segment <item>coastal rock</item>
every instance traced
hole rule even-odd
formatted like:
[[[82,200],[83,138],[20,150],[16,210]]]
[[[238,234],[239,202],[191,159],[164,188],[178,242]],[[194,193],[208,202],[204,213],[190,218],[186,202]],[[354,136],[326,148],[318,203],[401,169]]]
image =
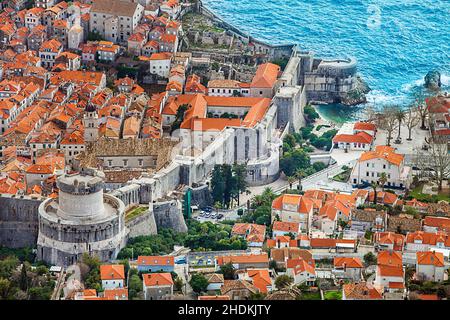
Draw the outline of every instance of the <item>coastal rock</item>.
[[[435,70],[436,71],[432,71],[428,72],[424,79],[425,83],[424,84],[425,87],[431,90],[439,90],[441,86],[441,76],[440,72]]]
[[[367,83],[361,78],[357,76],[357,80],[355,88],[347,92],[347,94],[343,97],[342,98],[341,103],[345,105],[350,106],[356,105],[367,102],[366,95],[366,94],[370,92],[371,90]]]

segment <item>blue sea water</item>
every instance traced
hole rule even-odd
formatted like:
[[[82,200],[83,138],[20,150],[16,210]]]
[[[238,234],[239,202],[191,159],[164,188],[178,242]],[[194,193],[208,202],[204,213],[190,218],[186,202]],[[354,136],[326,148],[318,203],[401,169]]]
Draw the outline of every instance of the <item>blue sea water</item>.
[[[379,106],[387,104],[406,105],[412,101],[412,92],[423,84],[423,78],[429,70],[441,71],[444,90],[448,90],[450,82],[450,0],[298,0],[203,0],[204,4],[223,19],[254,37],[272,44],[297,43],[301,49],[315,52],[317,56],[325,58],[356,57],[360,74],[368,83],[372,90],[368,97],[369,105]],[[319,112],[328,114],[329,118],[334,117],[356,117],[363,112],[365,106],[345,109],[337,106],[319,107]]]

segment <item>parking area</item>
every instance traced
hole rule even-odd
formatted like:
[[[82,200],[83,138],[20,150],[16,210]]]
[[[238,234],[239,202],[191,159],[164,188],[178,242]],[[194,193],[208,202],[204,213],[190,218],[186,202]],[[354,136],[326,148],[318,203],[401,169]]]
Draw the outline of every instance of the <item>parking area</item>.
[[[201,222],[205,222],[208,221],[214,223],[215,223],[226,220],[230,220],[234,221],[238,219],[240,217],[237,213],[237,209],[233,209],[229,210],[219,209],[219,210],[209,207],[205,207],[207,208],[202,208],[193,212],[192,217],[197,220]]]

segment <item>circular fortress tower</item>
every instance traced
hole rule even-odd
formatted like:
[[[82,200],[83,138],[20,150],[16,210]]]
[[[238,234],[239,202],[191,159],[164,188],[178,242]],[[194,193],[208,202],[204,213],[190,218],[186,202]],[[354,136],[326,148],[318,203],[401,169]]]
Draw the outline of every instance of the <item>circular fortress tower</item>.
[[[52,264],[63,265],[70,265],[80,260],[84,252],[95,255],[103,261],[115,259],[120,249],[125,246],[127,235],[124,216],[124,203],[113,195],[103,194],[104,176],[102,172],[92,169],[82,169],[81,173],[61,175],[56,182],[59,189],[59,197],[55,199],[47,199],[39,206],[39,231],[37,245],[37,258]]]

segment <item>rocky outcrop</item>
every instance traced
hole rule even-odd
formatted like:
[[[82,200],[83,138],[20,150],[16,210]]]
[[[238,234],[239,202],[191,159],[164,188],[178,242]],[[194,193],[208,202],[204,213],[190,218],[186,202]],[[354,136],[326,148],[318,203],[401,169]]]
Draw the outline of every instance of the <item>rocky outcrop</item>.
[[[440,89],[441,87],[441,76],[440,72],[435,70],[436,71],[432,71],[428,72],[424,79],[424,86],[428,89],[436,91]]]
[[[357,77],[356,84],[355,88],[347,92],[347,94],[343,97],[342,98],[341,103],[345,105],[351,106],[367,102],[366,95],[366,94],[370,92],[371,89],[363,79],[359,77]]]

